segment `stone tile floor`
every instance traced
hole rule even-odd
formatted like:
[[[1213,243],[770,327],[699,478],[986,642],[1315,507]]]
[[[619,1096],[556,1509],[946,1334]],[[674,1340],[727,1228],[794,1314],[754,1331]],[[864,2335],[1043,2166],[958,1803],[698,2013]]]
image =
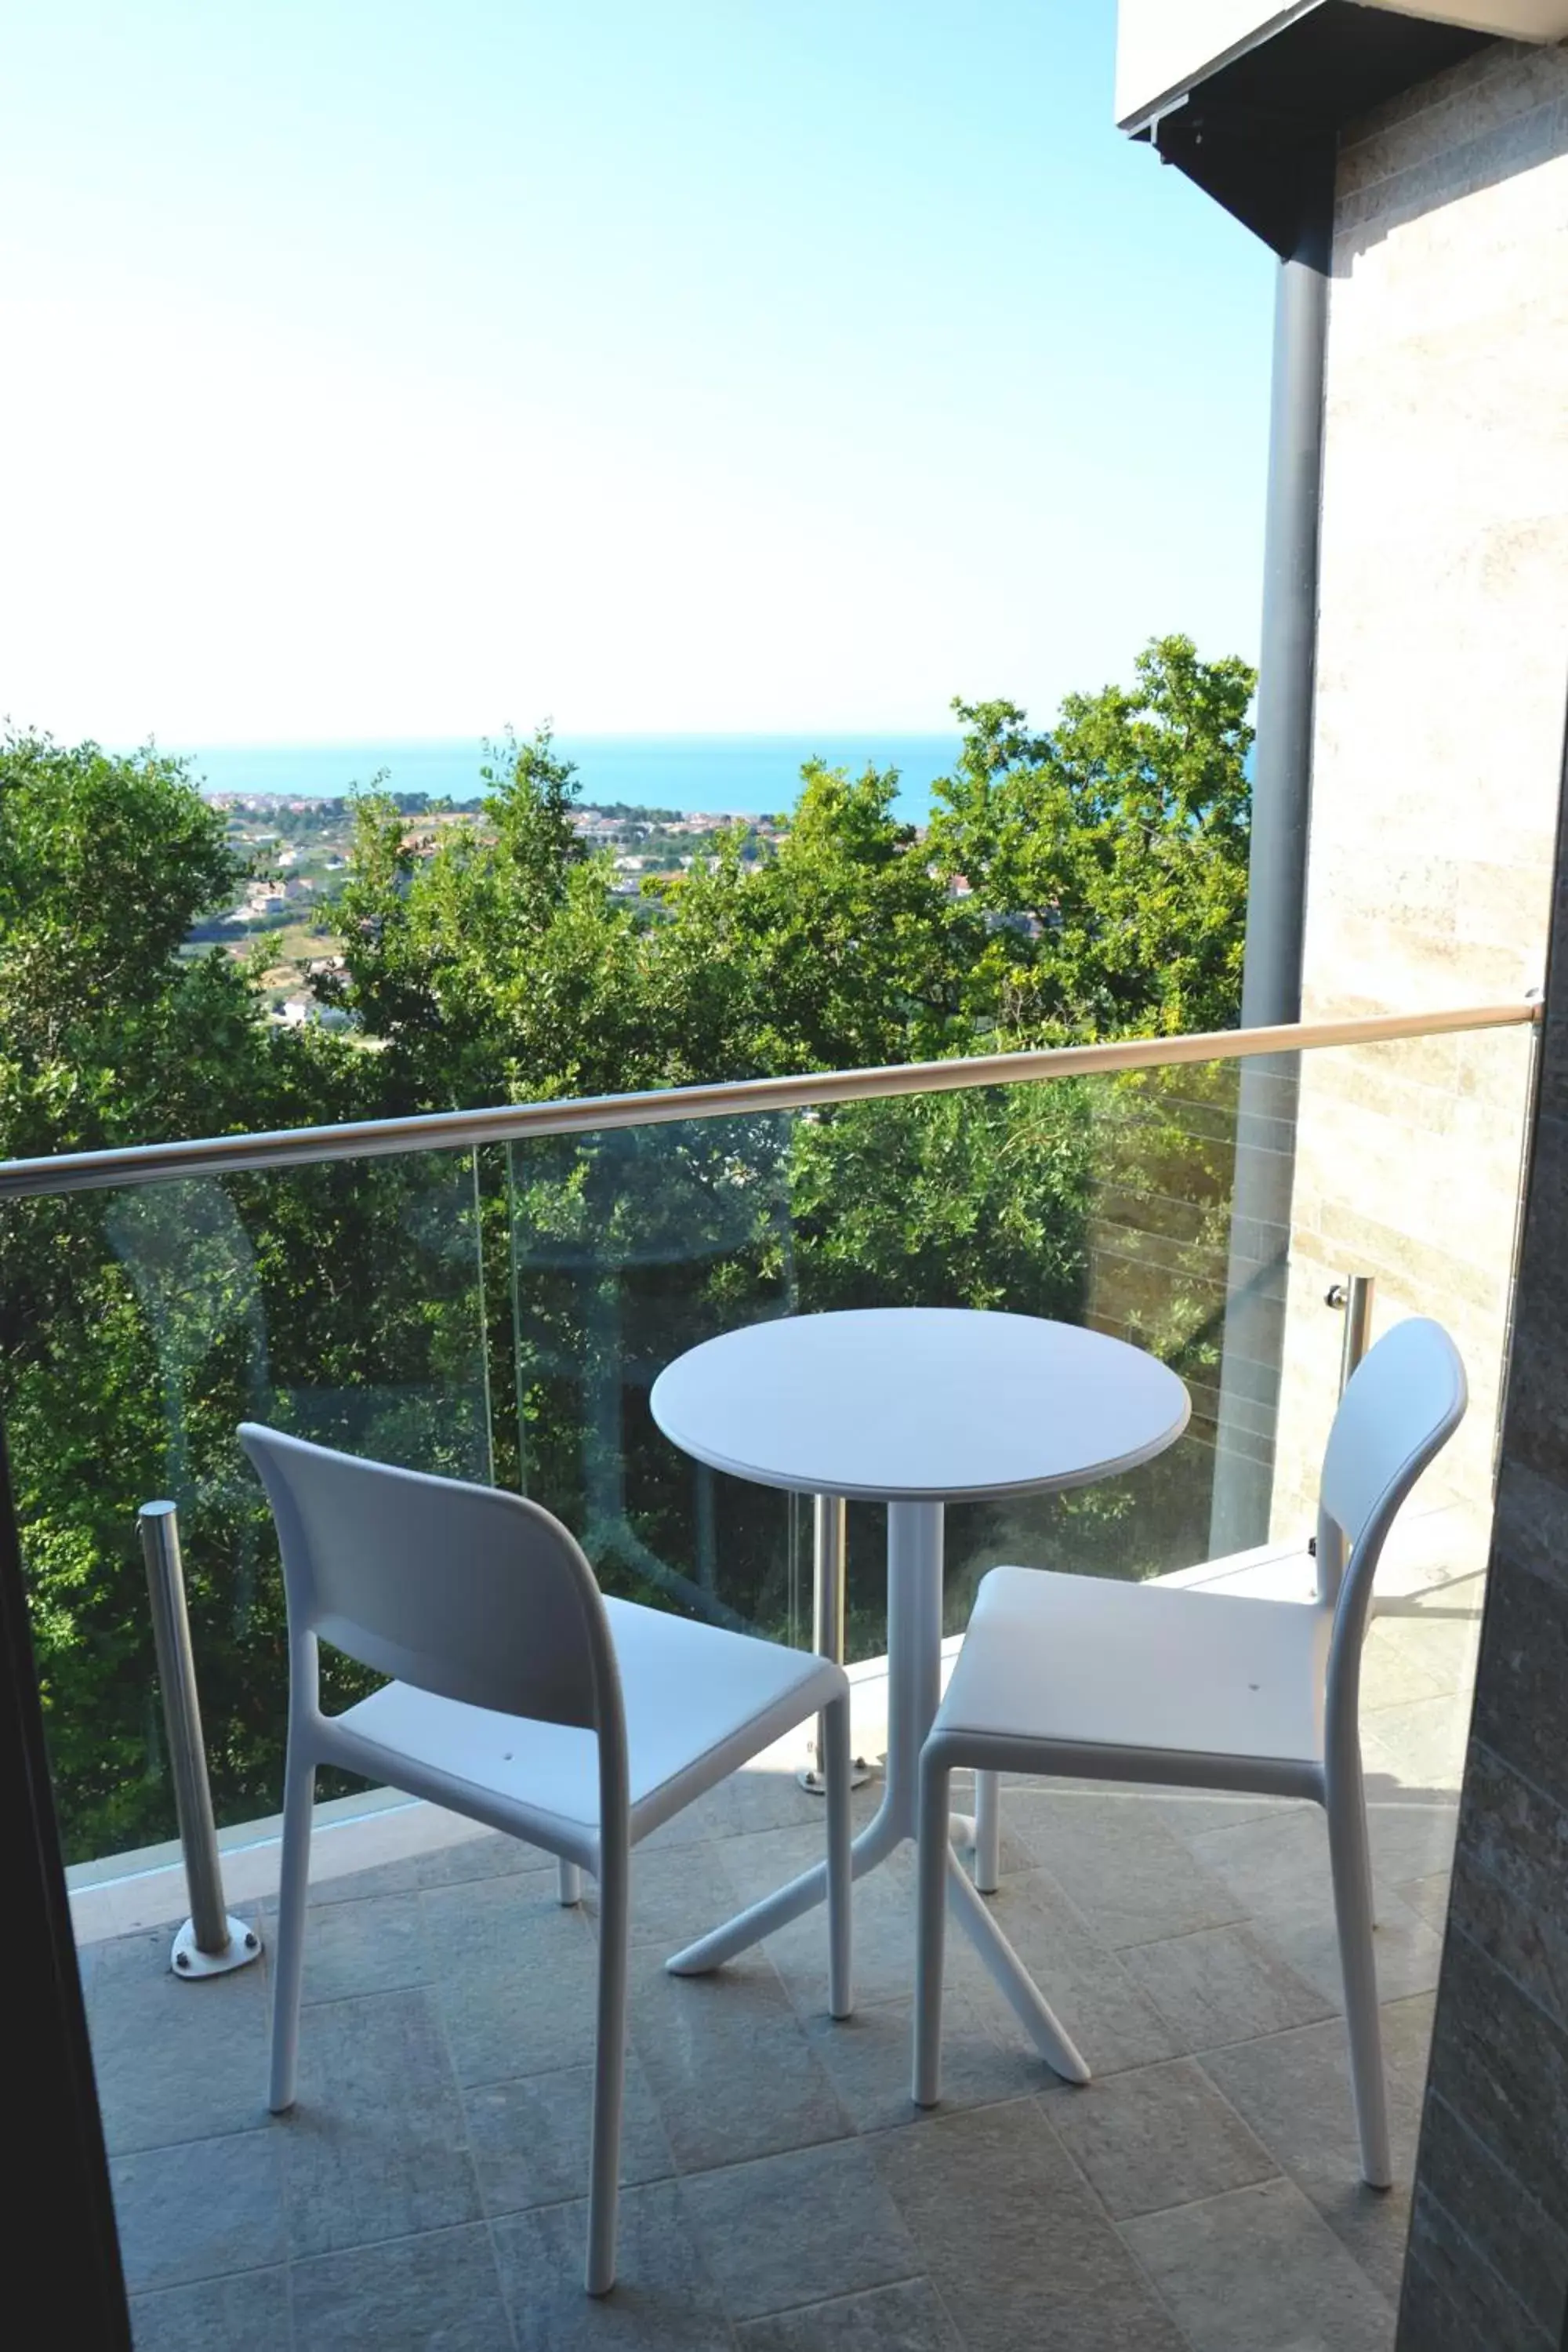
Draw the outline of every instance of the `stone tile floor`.
[[[194,1987],[173,1979],[162,1927],[83,1943],[83,1971],[140,2352],[317,2352],[317,2347],[512,2352],[1387,2352],[1409,2202],[1359,2185],[1321,1821],[1312,1809],[1265,1801],[1022,1782],[1008,1787],[1000,1916],[1090,2058],[1095,2083],[1069,2089],[1037,2061],[960,1935],[952,1937],[943,2109],[917,2118],[908,2102],[913,1855],[908,1852],[857,1888],[857,2017],[828,2021],[820,1916],[710,1980],[672,1980],[659,1965],[668,1948],[819,1852],[820,1812],[784,1771],[751,1771],[653,1839],[638,1856],[619,2286],[604,2305],[581,2294],[595,1915],[558,1906],[552,1864],[503,1838],[422,1834],[417,1848],[344,1870],[345,1845],[313,1894],[298,2109],[285,2120],[266,2115],[267,1964]],[[1369,1637],[1365,1731],[1381,1910],[1380,1958],[1398,2161],[1409,2177],[1422,2093],[1479,1589],[1473,1579],[1397,1601]]]

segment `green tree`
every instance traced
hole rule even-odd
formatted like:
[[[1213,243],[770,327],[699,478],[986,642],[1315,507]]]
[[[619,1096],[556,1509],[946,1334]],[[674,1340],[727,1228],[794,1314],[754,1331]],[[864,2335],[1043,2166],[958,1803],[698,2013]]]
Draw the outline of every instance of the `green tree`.
[[[525,743],[507,738],[482,771],[487,788],[478,824],[444,826],[433,855],[419,856],[395,803],[385,793],[370,794],[358,806],[349,878],[342,895],[346,974],[340,995],[382,1047],[381,1094],[385,1108],[399,1110],[473,1106],[489,1101],[619,1090],[649,1082],[658,1065],[660,1041],[644,1022],[637,928],[629,911],[611,896],[607,863],[586,858],[571,822],[575,771],[553,752],[548,729]]]
[[[742,864],[738,837],[731,836],[710,865],[662,887],[671,924],[653,940],[658,961],[683,977],[670,1007],[680,1034],[701,1040],[710,1077],[868,1066],[933,1057],[967,1049],[971,1032],[965,1013],[965,978],[984,941],[978,918],[954,902],[914,829],[893,814],[899,773],[868,766],[859,777],[813,761],[803,769],[801,794],[777,853],[755,866]],[[708,1003],[721,975],[721,1002]]]
[[[244,1413],[420,1466],[518,1481],[572,1519],[612,1588],[789,1629],[792,1539],[778,1498],[693,1471],[652,1430],[647,1391],[670,1354],[734,1323],[800,1308],[923,1300],[1091,1318],[1200,1372],[1212,1356],[1213,1242],[1228,1203],[1226,1097],[1196,1075],[1169,1094],[1118,1082],[965,1091],[791,1117],[749,1114],[468,1154],[416,1154],[123,1193],[15,1202],[0,1213],[0,1405],[12,1444],[56,1769],[74,1850],[97,1853],[168,1832],[135,1506],[160,1490],[182,1501],[194,1623],[219,1811],[238,1819],[276,1803],[286,1692],[280,1593],[265,1513],[233,1439]],[[0,1156],[948,1055],[1037,1039],[1223,1024],[1236,1016],[1245,885],[1248,672],[1172,637],[1144,650],[1131,688],[1068,698],[1047,734],[1010,703],[963,706],[964,750],[924,838],[897,817],[897,774],[808,764],[786,836],[773,848],[736,828],[681,876],[659,876],[629,901],[574,825],[577,778],[544,732],[495,750],[473,824],[378,793],[363,799],[342,910],[351,1036],[270,1028],[254,968],[188,943],[238,882],[219,820],[179,762],[16,736],[0,744]],[[1129,1571],[1164,1564],[1121,1488],[1066,1502],[1050,1520],[953,1516],[951,1586],[1007,1549]],[[1201,1507],[1202,1458],[1172,1454],[1159,1504],[1173,1528]],[[879,1643],[879,1570],[858,1597],[858,1640]]]
[[[167,1492],[183,1505],[191,1607],[219,1809],[265,1811],[275,1801],[283,1669],[281,1601],[258,1493],[237,1453],[235,1423],[254,1412],[430,1465],[483,1472],[484,1457],[462,1439],[484,1377],[477,1289],[471,1181],[454,1194],[452,1164],[417,1158],[258,1177],[14,1201],[0,1211],[0,1396],[25,1537],[34,1632],[63,1820],[74,1851],[100,1852],[167,1832],[170,1822],[136,1507]],[[182,945],[204,915],[231,903],[238,875],[216,816],[179,762],[13,735],[0,744],[0,1157],[12,1158],[363,1116],[378,1108],[376,1057],[322,1034],[268,1029],[254,971],[218,950],[190,956]]]
[[[945,877],[964,878],[993,924],[987,950],[970,975],[973,1013],[1015,1034],[1082,1037],[1215,1029],[1233,1024],[1238,1014],[1249,839],[1252,670],[1237,657],[1205,662],[1188,637],[1156,639],[1137,656],[1135,686],[1067,696],[1055,729],[1035,734],[1023,709],[1007,701],[954,705],[966,730],[957,772],[939,788],[929,843],[932,863]]]

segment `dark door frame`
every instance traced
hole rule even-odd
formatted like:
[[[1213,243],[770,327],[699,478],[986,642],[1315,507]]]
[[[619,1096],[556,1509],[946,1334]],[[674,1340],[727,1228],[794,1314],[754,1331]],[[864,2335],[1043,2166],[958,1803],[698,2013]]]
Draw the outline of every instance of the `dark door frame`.
[[[16,2310],[35,2312],[50,2340],[90,2352],[130,2352],[132,2336],[85,2012],[51,1789],[12,1490],[0,1431],[0,1851],[5,1869],[6,2080],[18,2161],[9,2168],[5,2219],[7,2300]]]

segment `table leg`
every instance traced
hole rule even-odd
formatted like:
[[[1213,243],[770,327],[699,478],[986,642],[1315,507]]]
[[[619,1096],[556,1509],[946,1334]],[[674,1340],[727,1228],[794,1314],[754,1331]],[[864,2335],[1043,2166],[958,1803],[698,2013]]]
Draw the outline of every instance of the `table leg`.
[[[916,1833],[920,1755],[940,1698],[943,1512],[941,1503],[895,1502],[889,1505],[888,1549],[889,1633],[888,1748],[883,1798],[877,1814],[853,1842],[853,1875],[861,1877]],[[671,1974],[693,1975],[710,1972],[826,1899],[826,1863],[816,1866],[670,1958],[666,1965]]]
[[[1046,2000],[966,1874],[957,1854],[950,1847],[948,1854],[948,1906],[967,1931],[983,1962],[1041,2054],[1058,2074],[1072,2083],[1086,2084],[1091,2079],[1088,2064]]]

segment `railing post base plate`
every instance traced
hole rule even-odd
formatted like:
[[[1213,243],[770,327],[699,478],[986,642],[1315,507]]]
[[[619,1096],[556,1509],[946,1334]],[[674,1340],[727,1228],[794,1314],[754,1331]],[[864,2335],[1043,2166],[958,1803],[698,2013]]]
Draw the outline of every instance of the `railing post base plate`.
[[[188,1919],[175,1936],[171,1955],[171,1971],[180,1978],[193,1979],[227,1973],[258,1959],[262,1949],[261,1937],[256,1930],[232,1916],[226,1916],[228,1940],[224,1949],[216,1954],[203,1951],[197,1944],[194,1921]]]

